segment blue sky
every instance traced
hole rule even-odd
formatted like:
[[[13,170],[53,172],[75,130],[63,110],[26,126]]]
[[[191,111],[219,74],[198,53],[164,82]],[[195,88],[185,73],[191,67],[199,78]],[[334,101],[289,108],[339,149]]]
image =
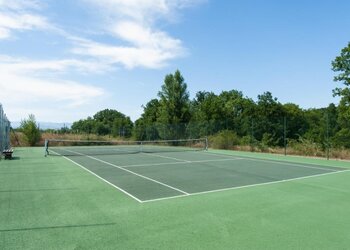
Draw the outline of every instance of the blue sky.
[[[196,92],[204,90],[219,93],[224,90],[236,89],[242,91],[244,95],[254,99],[265,91],[270,91],[281,103],[293,102],[304,108],[324,107],[332,102],[337,103],[338,99],[332,97],[332,89],[340,85],[333,82],[334,73],[331,69],[331,62],[347,44],[350,40],[349,34],[350,20],[348,13],[350,2],[343,0],[265,1],[191,0],[36,0],[0,0],[0,100],[10,120],[18,121],[33,113],[38,121],[57,122],[72,122],[90,116],[105,108],[116,109],[136,120],[142,112],[141,106],[157,96],[165,75],[179,69],[185,78],[192,99]]]

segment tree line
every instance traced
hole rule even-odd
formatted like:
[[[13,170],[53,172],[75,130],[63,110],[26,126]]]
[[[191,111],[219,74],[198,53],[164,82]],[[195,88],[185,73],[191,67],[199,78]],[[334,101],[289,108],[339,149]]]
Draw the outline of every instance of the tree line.
[[[323,108],[304,109],[293,103],[282,104],[269,91],[259,94],[256,101],[237,90],[225,90],[218,94],[208,91],[199,91],[191,100],[183,74],[178,70],[172,74],[166,75],[157,98],[151,100],[143,106],[143,112],[140,118],[134,122],[126,115],[116,110],[108,109],[97,112],[94,116],[74,122],[70,129],[64,128],[62,132],[86,134],[107,135],[115,137],[131,138],[137,140],[179,139],[188,138],[210,137],[214,140],[220,138],[232,145],[261,145],[269,147],[282,147],[288,144],[306,143],[317,144],[324,150],[330,146],[338,148],[350,148],[350,42],[332,62],[332,70],[337,73],[333,81],[343,83],[343,88],[335,88],[332,95],[341,97],[338,106],[332,103]]]

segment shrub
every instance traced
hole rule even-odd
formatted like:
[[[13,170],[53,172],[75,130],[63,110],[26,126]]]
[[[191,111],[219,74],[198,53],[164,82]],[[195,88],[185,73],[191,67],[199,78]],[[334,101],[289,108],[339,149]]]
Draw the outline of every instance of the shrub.
[[[33,146],[40,141],[41,137],[41,135],[39,127],[36,122],[35,117],[33,114],[30,114],[28,118],[21,121],[20,129],[26,137],[27,143],[30,145],[28,146]]]
[[[324,152],[322,149],[322,145],[314,142],[310,140],[301,137],[297,140],[289,140],[288,147],[289,147],[298,154],[310,156],[324,156]]]
[[[344,147],[346,148],[350,148],[350,129],[346,128],[344,128],[337,132],[333,139],[333,142],[336,147],[340,148]]]
[[[214,135],[209,138],[211,147],[219,149],[231,149],[235,146],[240,144],[240,139],[236,133],[232,131],[228,130],[223,130],[225,131],[220,131],[220,132]]]

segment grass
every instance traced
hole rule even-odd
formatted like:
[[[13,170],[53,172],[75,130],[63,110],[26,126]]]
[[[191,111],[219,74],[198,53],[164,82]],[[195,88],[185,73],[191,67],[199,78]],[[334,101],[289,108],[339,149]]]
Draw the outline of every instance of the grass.
[[[20,158],[10,161],[0,160],[0,249],[347,249],[350,238],[350,218],[348,214],[350,207],[350,172],[345,172],[299,180],[214,193],[140,204],[62,157],[52,157],[44,158],[42,148],[18,148],[13,155]],[[268,154],[246,153],[246,156],[300,162],[327,166],[350,167],[348,162],[278,156]],[[236,152],[218,151],[217,154],[242,154]]]

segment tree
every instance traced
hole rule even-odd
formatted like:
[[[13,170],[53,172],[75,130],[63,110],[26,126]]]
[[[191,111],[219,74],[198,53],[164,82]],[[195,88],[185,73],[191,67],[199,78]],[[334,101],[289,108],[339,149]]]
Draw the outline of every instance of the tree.
[[[36,122],[35,116],[32,114],[30,114],[28,118],[21,121],[21,123],[20,128],[26,137],[27,141],[30,146],[34,146],[40,140],[41,136],[40,130],[38,125]]]
[[[224,128],[221,123],[224,119],[223,104],[218,96],[212,92],[201,91],[196,94],[196,98],[192,101],[191,106],[192,112],[191,110],[192,116],[190,124],[190,132],[192,137],[200,137],[210,135],[215,133]]]
[[[120,136],[127,137],[131,136],[133,124],[130,118],[121,113],[116,110],[109,109],[105,109],[96,113],[93,118],[89,117],[86,119],[80,120],[72,124],[72,131],[75,131],[79,133],[95,133],[99,135],[106,135],[111,134],[114,136]]]
[[[231,90],[229,91],[223,91],[219,96],[220,101],[222,106],[224,116],[221,120],[225,122],[224,124],[226,129],[234,130],[239,136],[242,136],[251,133],[251,117],[253,114],[256,107],[253,100],[243,97],[243,92],[236,90]]]
[[[166,139],[183,137],[184,133],[184,129],[182,125],[189,122],[191,116],[190,113],[190,107],[189,94],[187,90],[187,85],[184,80],[184,79],[179,70],[178,70],[173,74],[166,75],[161,91],[159,91],[158,95],[160,98],[159,118],[156,121],[164,126],[171,125],[171,127],[161,129],[162,131],[162,138]]]
[[[156,126],[156,122],[158,118],[160,105],[158,99],[152,99],[152,100],[148,102],[145,106],[141,106],[143,107],[143,113],[139,119],[135,121],[134,134],[137,140],[154,140],[159,139],[159,137],[158,132]]]
[[[334,96],[340,96],[341,98],[339,105],[339,121],[342,126],[346,127],[350,127],[350,71],[350,41],[347,46],[341,50],[340,56],[337,56],[333,62],[332,60],[332,70],[336,72],[341,72],[336,76],[334,77],[334,81],[343,83],[346,86],[343,88],[335,88],[333,91]]]
[[[332,67],[333,71],[337,72],[341,72],[340,74],[334,77],[334,81],[338,81],[342,82],[345,86],[350,86],[350,42],[349,42],[347,47],[343,48],[341,51],[340,56],[337,56],[333,62],[332,60]],[[342,90],[345,90],[340,88],[336,88],[334,92],[337,95],[343,96]]]
[[[196,98],[192,102],[193,116],[191,122],[194,125],[198,124],[197,128],[202,130],[203,126],[206,132],[205,134],[201,133],[200,136],[213,134],[223,130],[234,130],[238,136],[246,135],[250,130],[250,123],[249,119],[252,114],[255,105],[253,101],[250,99],[244,97],[241,91],[233,90],[220,92],[220,95],[216,95],[212,92],[201,91],[196,94]]]
[[[309,109],[304,112],[304,114],[307,124],[307,130],[303,136],[304,139],[306,139],[311,142],[314,143],[322,144],[324,141],[325,135],[324,137],[325,131],[325,127],[326,123],[324,121],[325,114],[325,110],[323,109]]]
[[[286,137],[289,139],[298,139],[307,131],[308,125],[307,121],[305,117],[305,111],[301,109],[298,105],[292,103],[288,103],[283,105],[284,111],[285,109],[286,123]]]
[[[258,95],[258,99],[254,119],[254,137],[260,141],[264,138],[268,138],[269,146],[283,145],[283,117],[285,116],[285,112],[282,105],[277,98],[273,97],[270,92],[266,92],[261,95]]]
[[[89,134],[93,132],[94,126],[94,120],[90,117],[86,118],[88,119],[82,119],[78,121],[72,123],[71,129],[73,132],[80,133],[85,133]]]

